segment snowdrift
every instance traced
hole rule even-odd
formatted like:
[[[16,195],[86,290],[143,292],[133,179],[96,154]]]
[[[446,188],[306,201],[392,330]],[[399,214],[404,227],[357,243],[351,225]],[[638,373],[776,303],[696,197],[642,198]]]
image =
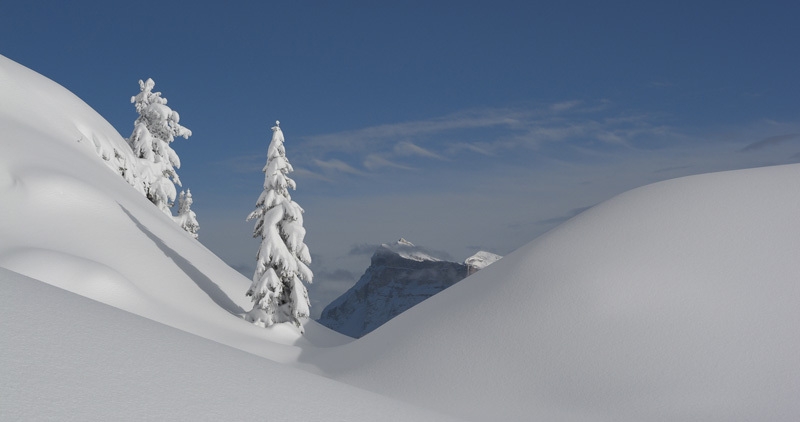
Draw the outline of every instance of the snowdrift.
[[[368,392],[192,335],[65,291],[0,268],[0,318],[3,322],[0,379],[0,417],[4,420],[56,420],[95,421],[194,420],[221,421],[233,420],[306,421],[431,421],[454,420],[446,416],[415,408],[398,401]],[[48,309],[38,312],[34,310],[46,303]]]
[[[745,420],[791,421],[800,418],[800,218],[800,164],[687,177],[634,189],[587,211],[460,283],[420,304],[359,340],[336,349],[322,365],[331,376],[373,391],[476,420],[726,421]]]

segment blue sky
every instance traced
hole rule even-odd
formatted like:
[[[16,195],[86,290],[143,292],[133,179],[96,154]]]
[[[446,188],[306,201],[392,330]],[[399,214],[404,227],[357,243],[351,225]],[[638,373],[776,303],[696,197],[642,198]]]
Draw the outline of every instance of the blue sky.
[[[116,2],[75,0],[0,3],[0,53],[43,74],[76,93],[128,137],[136,114],[128,99],[138,92],[138,80],[151,77],[194,136],[172,144],[182,159],[181,181],[192,190],[201,227],[200,240],[233,266],[251,275],[257,245],[250,237],[252,225],[243,221],[260,193],[265,152],[274,120],[280,120],[298,188],[292,197],[306,209],[307,243],[313,255],[316,280],[311,292],[315,312],[354,282],[368,264],[370,246],[402,237],[461,260],[480,249],[506,254],[580,211],[625,190],[656,181],[697,173],[800,161],[800,59],[798,52],[800,6],[795,2],[372,2]]]

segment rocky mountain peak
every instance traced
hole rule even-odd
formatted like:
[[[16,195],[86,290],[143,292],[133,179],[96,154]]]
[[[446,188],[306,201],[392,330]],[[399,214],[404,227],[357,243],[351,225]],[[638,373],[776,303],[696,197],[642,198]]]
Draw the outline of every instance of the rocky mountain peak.
[[[499,259],[499,256],[485,252],[477,254],[471,258],[473,267],[463,263],[452,262],[436,257],[435,253],[401,238],[396,243],[384,244],[377,248],[371,259],[371,263],[363,275],[353,287],[331,303],[324,309],[318,322],[336,331],[355,338],[360,338],[406,310],[463,279],[468,275]]]

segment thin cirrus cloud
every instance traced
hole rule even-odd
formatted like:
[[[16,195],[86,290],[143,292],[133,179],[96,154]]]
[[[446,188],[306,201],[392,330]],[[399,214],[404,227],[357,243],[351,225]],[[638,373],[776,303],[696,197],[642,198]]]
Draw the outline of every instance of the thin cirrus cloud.
[[[383,168],[392,168],[404,170],[414,170],[414,168],[390,161],[390,160],[380,155],[376,154],[370,154],[365,157],[364,164],[363,162],[364,167],[370,170],[375,170]]]
[[[574,100],[570,101],[566,101],[557,103],[550,105],[550,109],[557,112],[569,110],[582,104],[584,102],[581,100]]]
[[[790,133],[774,136],[768,137],[758,141],[749,144],[740,150],[740,152],[745,152],[754,151],[766,148],[773,146],[792,140],[800,138],[800,133]]]
[[[354,244],[348,253],[348,255],[353,256],[360,256],[364,255],[369,256],[373,254],[380,246],[380,244],[375,244],[362,243],[358,244]]]
[[[425,166],[419,159],[430,159],[453,163],[460,162],[464,154],[478,154],[482,156],[498,158],[512,153],[518,155],[538,151],[546,144],[560,144],[600,150],[607,148],[636,148],[644,143],[667,139],[682,138],[673,128],[660,124],[658,116],[642,113],[637,114],[614,110],[608,101],[591,102],[574,100],[528,108],[507,108],[468,110],[430,119],[374,126],[350,131],[303,137],[303,144],[309,156],[306,161],[311,162],[324,174],[331,177],[335,173],[363,176],[381,170],[391,169],[414,170]]]
[[[593,206],[584,206],[582,207],[574,208],[570,210],[566,213],[562,215],[556,217],[545,219],[540,220],[534,223],[538,225],[549,226],[553,226],[559,224],[568,220],[587,210]]]
[[[308,179],[312,179],[327,182],[334,182],[331,178],[325,176],[307,169],[299,167],[294,167],[292,177],[299,178]]]
[[[363,172],[342,161],[338,159],[320,160],[322,159],[314,159],[313,162],[315,165],[324,171],[335,172],[340,172],[354,175],[363,176],[364,174]]]
[[[403,141],[395,145],[393,150],[395,154],[402,156],[417,156],[427,158],[431,158],[441,160],[445,160],[445,158],[438,154],[429,150],[419,146],[407,141]]]
[[[366,156],[370,154],[379,153],[387,159],[393,156],[414,156],[438,159],[445,159],[444,153],[468,150],[489,156],[490,147],[500,135],[508,137],[511,133],[524,134],[536,127],[547,126],[547,115],[554,113],[547,107],[532,109],[513,109],[507,108],[472,110],[467,110],[429,119],[373,126],[360,129],[327,134],[304,137],[304,144],[320,158],[334,152]],[[463,138],[474,132],[489,132],[491,139],[469,140]],[[556,109],[566,110],[567,106],[560,106]],[[458,144],[462,146],[457,148],[450,148]],[[407,141],[414,138],[415,142]]]
[[[375,126],[349,131],[305,137],[308,146],[323,152],[334,150],[339,151],[353,152],[362,151],[366,148],[377,149],[388,149],[404,139],[414,138],[459,130],[498,127],[507,127],[512,128],[520,124],[520,119],[530,112],[506,109],[488,109],[463,111],[431,119],[382,125]]]
[[[222,160],[211,163],[216,167],[239,174],[248,174],[260,172],[263,168],[266,161],[266,156],[263,154],[250,154],[248,155],[240,155],[226,158]]]
[[[487,143],[476,143],[458,142],[451,145],[447,148],[447,154],[455,154],[465,150],[482,155],[489,157],[496,156],[491,145]]]

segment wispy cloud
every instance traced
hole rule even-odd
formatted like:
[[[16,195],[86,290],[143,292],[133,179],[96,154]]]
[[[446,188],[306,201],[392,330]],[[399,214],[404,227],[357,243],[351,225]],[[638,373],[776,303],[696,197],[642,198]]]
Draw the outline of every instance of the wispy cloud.
[[[749,144],[740,150],[742,152],[754,151],[762,149],[783,143],[792,140],[796,139],[800,139],[800,133],[788,133],[790,134],[785,134],[773,136],[768,137],[758,141]]]
[[[557,112],[564,111],[571,109],[583,103],[583,101],[579,100],[574,100],[572,101],[566,101],[557,103],[550,105],[550,109]]]
[[[660,88],[673,88],[678,86],[679,85],[673,82],[661,81],[652,81],[651,83],[650,81],[650,86]]]
[[[381,125],[354,130],[303,138],[305,156],[302,160],[313,163],[326,176],[333,178],[336,173],[362,176],[392,169],[411,170],[431,168],[420,159],[440,160],[447,166],[461,166],[478,157],[471,154],[497,159],[504,157],[518,158],[527,154],[548,154],[553,152],[553,147],[544,151],[543,146],[561,144],[589,149],[604,150],[610,148],[634,149],[655,139],[676,138],[673,129],[663,124],[657,116],[644,113],[637,114],[613,110],[613,104],[607,101],[572,100],[526,108],[503,108],[466,110],[430,119]]]
[[[294,172],[291,173],[291,177],[294,178],[310,179],[328,182],[333,182],[333,180],[325,176],[304,168],[294,167]]]
[[[414,167],[405,166],[391,161],[377,154],[370,154],[365,157],[364,164],[363,162],[364,167],[370,170],[376,170],[382,168],[394,168],[404,170],[414,170]]]
[[[627,145],[627,141],[626,138],[617,133],[606,131],[601,131],[596,135],[599,140],[612,144],[623,145]]]
[[[315,278],[324,280],[329,281],[329,280],[340,281],[354,281],[357,276],[350,271],[343,269],[337,269],[332,271],[320,271],[315,274]]]
[[[506,109],[488,109],[484,110],[472,110],[459,112],[440,117],[423,120],[374,126],[361,129],[330,134],[307,137],[306,140],[309,145],[322,151],[334,150],[341,151],[359,151],[366,147],[377,148],[384,148],[388,144],[393,145],[401,139],[412,139],[421,136],[457,130],[493,127],[513,127],[520,124],[520,119],[525,117],[531,111],[525,111]]]
[[[447,150],[447,154],[455,154],[459,152],[464,150],[469,151],[483,155],[488,156],[495,156],[496,154],[491,150],[491,146],[489,144],[473,143],[466,143],[458,142],[460,143],[455,143],[449,146]]]
[[[390,152],[396,155],[413,155],[432,158],[443,157],[447,151],[470,150],[485,154],[491,146],[515,147],[531,145],[542,142],[560,141],[576,137],[592,137],[599,140],[608,140],[613,137],[615,143],[621,143],[623,137],[634,137],[653,126],[648,120],[652,116],[640,115],[623,115],[592,119],[591,114],[605,112],[609,102],[603,101],[588,104],[580,99],[550,105],[524,109],[507,108],[467,110],[431,119],[375,126],[349,131],[308,137],[304,139],[309,148],[324,154],[333,151],[357,154],[361,153]],[[464,139],[470,136],[484,139]]]
[[[365,173],[338,159],[323,160],[319,159],[314,159],[313,161],[316,166],[326,171],[339,172],[361,176]]]
[[[675,166],[662,168],[654,170],[653,173],[657,174],[660,173],[665,173],[672,172],[680,170],[685,170],[691,168],[691,166],[687,165],[681,165],[679,166]]]
[[[261,172],[266,161],[266,157],[265,154],[252,154],[250,155],[241,155],[227,158],[223,160],[215,162],[214,165],[223,169],[236,173],[245,174]]]
[[[394,149],[394,153],[403,156],[417,156],[442,160],[444,158],[440,155],[407,141],[403,141],[395,145]]]
[[[560,216],[547,219],[540,220],[535,223],[539,225],[549,226],[556,225],[564,222],[591,208],[593,206],[583,206],[585,207],[574,208],[565,214]]]
[[[364,243],[358,244],[353,245],[347,255],[356,256],[360,256],[364,255],[371,256],[380,246],[380,244],[371,244]]]

